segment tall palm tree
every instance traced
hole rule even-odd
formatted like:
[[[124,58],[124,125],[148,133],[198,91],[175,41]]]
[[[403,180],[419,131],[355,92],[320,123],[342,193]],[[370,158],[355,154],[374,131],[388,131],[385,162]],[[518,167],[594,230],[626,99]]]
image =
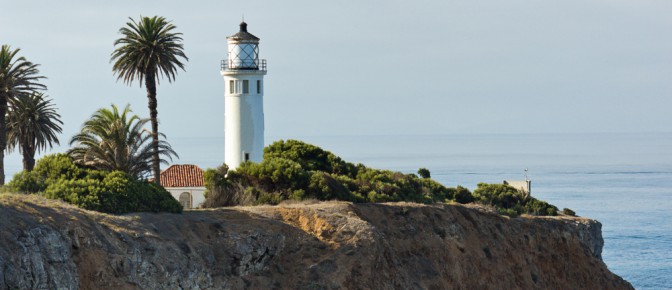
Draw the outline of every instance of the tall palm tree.
[[[70,144],[75,146],[67,152],[76,163],[107,171],[118,170],[126,172],[136,178],[142,178],[151,172],[153,157],[152,135],[143,127],[151,120],[141,118],[133,114],[128,104],[121,113],[114,104],[111,109],[101,108],[94,113],[91,118],[84,123],[80,133],[72,137]],[[178,157],[166,140],[159,140],[159,155],[164,156],[172,161],[172,156]],[[160,159],[161,163],[167,164],[166,159]],[[165,138],[160,132],[158,135]]]
[[[123,36],[114,42],[115,46],[120,45],[113,51],[110,61],[114,61],[113,72],[128,85],[137,79],[141,87],[143,79],[146,88],[151,121],[154,153],[152,166],[155,182],[160,185],[160,168],[158,122],[157,118],[158,114],[157,109],[156,86],[160,77],[166,77],[169,82],[173,81],[178,68],[184,70],[184,65],[179,58],[189,61],[183,50],[181,33],[173,32],[176,27],[164,18],[156,16],[151,18],[142,16],[137,23],[131,17],[126,27],[122,27],[119,31]]]
[[[60,115],[56,111],[51,99],[47,99],[44,94],[35,92],[35,93],[28,95],[23,94],[18,96],[10,101],[9,111],[6,118],[8,146],[8,150],[10,151],[17,147],[23,156],[23,169],[31,172],[35,164],[35,155],[36,151],[41,151],[53,147],[53,144],[60,144],[56,133],[61,133],[63,123],[60,119]]]
[[[18,96],[29,94],[41,89],[46,89],[46,86],[37,81],[45,77],[39,75],[38,65],[28,61],[23,57],[17,57],[17,53],[21,50],[19,48],[12,50],[9,45],[3,45],[0,49],[0,185],[4,185],[5,178],[4,167],[4,155],[7,145],[7,130],[5,117],[7,113],[8,106],[8,102]]]

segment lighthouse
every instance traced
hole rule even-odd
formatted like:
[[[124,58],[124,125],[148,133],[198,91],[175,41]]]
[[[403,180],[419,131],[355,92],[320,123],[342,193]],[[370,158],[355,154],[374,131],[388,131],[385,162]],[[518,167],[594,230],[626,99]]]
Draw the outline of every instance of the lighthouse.
[[[228,50],[228,59],[222,60],[220,72],[224,79],[225,85],[225,162],[231,170],[236,168],[244,161],[261,162],[263,153],[264,140],[263,85],[263,79],[267,72],[266,67],[266,60],[259,59],[259,38],[247,31],[247,25],[243,20],[240,24],[240,30],[227,38]]]

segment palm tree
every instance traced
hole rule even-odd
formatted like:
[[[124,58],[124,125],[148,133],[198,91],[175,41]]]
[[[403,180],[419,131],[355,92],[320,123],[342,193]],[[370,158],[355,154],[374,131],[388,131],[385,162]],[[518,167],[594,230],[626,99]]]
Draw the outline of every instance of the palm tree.
[[[57,112],[51,100],[46,98],[43,93],[35,93],[28,95],[22,94],[10,101],[9,111],[6,118],[8,146],[8,150],[10,151],[17,147],[23,156],[23,169],[31,172],[35,164],[34,158],[36,151],[41,151],[46,149],[47,147],[52,148],[54,144],[60,144],[56,134],[62,132],[60,116]]]
[[[152,168],[155,182],[160,185],[160,146],[158,131],[156,85],[160,77],[166,77],[169,82],[173,81],[178,68],[184,69],[184,65],[179,58],[189,61],[183,50],[181,33],[172,32],[176,27],[162,17],[155,16],[151,18],[142,16],[137,23],[131,17],[126,27],[122,27],[119,31],[123,36],[114,42],[114,46],[121,45],[113,51],[110,61],[114,61],[113,72],[118,76],[117,80],[123,79],[125,83],[129,85],[137,79],[141,87],[143,79],[146,87],[152,129],[153,157]]]
[[[154,152],[153,147],[152,134],[143,128],[151,120],[140,118],[133,114],[128,104],[121,113],[116,106],[112,104],[112,109],[101,108],[94,113],[91,118],[84,123],[80,133],[72,137],[70,144],[75,146],[67,152],[73,159],[78,164],[108,171],[117,170],[126,172],[135,178],[141,178],[147,176],[151,171]],[[166,140],[159,140],[159,155],[164,156],[172,161],[172,156],[178,157]],[[160,159],[161,163],[167,164],[166,159]],[[158,132],[162,139],[166,136]]]
[[[37,81],[45,77],[39,75],[38,65],[28,61],[23,57],[15,57],[20,50],[19,48],[12,50],[9,45],[2,45],[0,52],[0,185],[4,185],[5,178],[4,167],[4,155],[7,145],[7,130],[5,117],[7,113],[8,105],[9,101],[16,98],[21,95],[30,94],[40,89],[46,89],[46,86]]]

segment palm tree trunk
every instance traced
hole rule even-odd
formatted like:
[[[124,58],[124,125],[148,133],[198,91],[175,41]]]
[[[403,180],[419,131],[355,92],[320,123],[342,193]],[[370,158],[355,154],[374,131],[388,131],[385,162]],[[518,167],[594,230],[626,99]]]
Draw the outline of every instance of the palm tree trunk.
[[[158,119],[157,102],[156,95],[155,72],[150,70],[145,76],[145,84],[147,91],[148,102],[148,106],[150,111],[150,117],[152,129],[152,136],[153,140],[152,145],[154,153],[153,154],[152,167],[154,175],[154,182],[159,185],[161,185],[160,178],[160,169],[159,146]]]
[[[23,164],[23,169],[26,171],[32,171],[35,165],[35,160],[34,156],[35,154],[35,150],[29,146],[22,146]]]
[[[8,107],[7,100],[7,95],[0,93],[0,185],[4,185],[5,181],[4,161],[4,157],[6,146],[6,121],[7,105]]]

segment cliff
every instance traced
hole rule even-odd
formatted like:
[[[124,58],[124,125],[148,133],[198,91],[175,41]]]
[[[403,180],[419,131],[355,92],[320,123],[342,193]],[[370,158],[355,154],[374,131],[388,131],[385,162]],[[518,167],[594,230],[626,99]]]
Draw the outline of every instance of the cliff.
[[[632,289],[630,284],[609,271],[600,258],[603,243],[600,223],[586,218],[554,217],[525,217],[510,219],[473,206],[452,205],[384,204],[354,204],[342,202],[230,208],[187,211],[182,214],[134,214],[115,216],[86,211],[58,202],[34,196],[0,195],[0,288],[5,289]]]

